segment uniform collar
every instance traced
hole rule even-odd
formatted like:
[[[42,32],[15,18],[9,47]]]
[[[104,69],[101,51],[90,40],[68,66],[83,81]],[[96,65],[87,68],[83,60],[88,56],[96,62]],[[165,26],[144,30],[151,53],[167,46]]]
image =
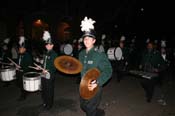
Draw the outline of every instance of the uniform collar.
[[[94,51],[95,47],[94,46],[87,52],[85,53],[90,53]]]

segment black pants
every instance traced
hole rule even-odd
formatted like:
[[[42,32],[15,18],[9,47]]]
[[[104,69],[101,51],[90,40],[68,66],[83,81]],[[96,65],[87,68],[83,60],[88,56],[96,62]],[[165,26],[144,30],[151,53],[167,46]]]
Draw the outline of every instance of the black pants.
[[[50,79],[46,79],[45,77],[41,77],[41,84],[42,88],[41,95],[44,105],[45,103],[48,107],[52,107],[54,98],[54,81],[55,79],[54,74],[53,76],[52,74]]]
[[[96,116],[98,109],[97,109],[100,103],[102,94],[102,87],[99,87],[99,90],[94,97],[88,100],[86,100],[80,97],[80,106],[82,110],[86,113],[86,116]]]
[[[145,97],[146,95],[147,102],[151,102],[154,92],[155,86],[157,85],[159,78],[160,77],[155,77],[155,78],[148,80],[150,79],[142,79],[141,77],[140,82],[140,83],[143,88],[145,92]]]
[[[18,88],[19,87],[21,94],[20,96],[22,97],[26,97],[27,93],[28,92],[24,90],[23,83],[23,77],[24,73],[19,71],[17,71],[16,73],[17,83]]]
[[[122,80],[125,74],[126,68],[125,61],[123,60],[119,60],[121,61],[116,61],[116,62],[115,66],[116,64],[115,69],[114,67],[116,74],[117,72],[116,78],[117,76],[117,81],[120,82],[121,80],[121,78]]]

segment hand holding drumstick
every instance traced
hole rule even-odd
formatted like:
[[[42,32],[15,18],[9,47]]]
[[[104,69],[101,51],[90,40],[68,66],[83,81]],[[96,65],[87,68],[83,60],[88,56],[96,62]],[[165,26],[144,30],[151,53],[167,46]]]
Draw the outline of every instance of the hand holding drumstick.
[[[48,70],[45,69],[38,65],[34,63],[34,65],[37,67],[29,66],[29,68],[32,68],[36,70],[42,70],[42,72],[45,76],[45,78],[50,79],[50,72],[49,74]]]

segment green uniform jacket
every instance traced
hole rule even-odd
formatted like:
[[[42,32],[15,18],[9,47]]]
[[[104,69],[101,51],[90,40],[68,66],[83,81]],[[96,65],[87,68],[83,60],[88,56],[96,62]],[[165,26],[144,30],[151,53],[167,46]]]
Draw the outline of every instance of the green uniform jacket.
[[[47,52],[46,57],[47,55],[47,59],[44,60],[44,63],[46,63],[46,68],[45,66],[46,70],[48,70],[51,74],[54,73],[56,71],[56,67],[54,65],[54,61],[57,56],[58,56],[56,52],[54,50],[50,50],[52,51]]]
[[[144,54],[142,56],[141,65],[145,66],[143,65],[146,64],[148,62],[149,63],[155,68],[159,69],[159,71],[163,70],[166,65],[166,64],[161,56],[161,55],[158,51],[154,50],[152,52],[148,53],[149,52],[144,52]]]
[[[82,50],[79,54],[79,59],[82,64],[83,64],[83,68],[81,72],[81,77],[83,77],[83,76],[89,69],[96,68],[100,70],[100,76],[97,80],[97,81],[99,85],[99,86],[103,86],[103,84],[104,84],[111,78],[112,72],[112,68],[111,64],[108,59],[105,53],[103,52],[99,52],[94,50],[94,48],[93,48],[87,53],[86,54],[86,50]]]
[[[33,64],[33,59],[31,55],[27,52],[25,52],[22,56],[20,64],[21,68],[23,71],[25,73],[30,71],[30,68],[27,66],[32,66]],[[20,58],[20,55],[19,56]],[[18,57],[18,59],[19,59],[19,58]],[[19,62],[18,63],[19,65]]]

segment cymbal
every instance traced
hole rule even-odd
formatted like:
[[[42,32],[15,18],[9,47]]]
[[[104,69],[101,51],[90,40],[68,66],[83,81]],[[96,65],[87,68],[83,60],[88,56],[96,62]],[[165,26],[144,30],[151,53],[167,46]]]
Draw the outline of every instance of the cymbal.
[[[80,95],[81,97],[85,99],[91,99],[97,92],[99,88],[99,86],[96,87],[93,91],[89,91],[88,86],[92,81],[97,80],[98,76],[99,78],[100,72],[97,68],[91,68],[93,69],[89,69],[82,78],[80,84],[80,89],[79,87]]]
[[[54,64],[57,69],[58,70],[64,73],[69,74],[76,74],[81,72],[83,66],[82,66],[81,62],[77,59],[71,56],[65,55],[63,55],[58,57],[54,60]]]

